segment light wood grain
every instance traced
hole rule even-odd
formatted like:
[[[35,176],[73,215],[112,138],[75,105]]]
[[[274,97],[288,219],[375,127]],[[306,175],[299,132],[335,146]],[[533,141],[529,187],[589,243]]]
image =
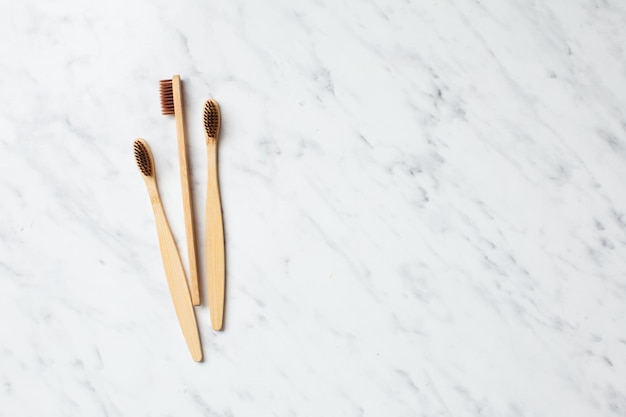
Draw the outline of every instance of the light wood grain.
[[[224,238],[222,212],[220,198],[218,175],[217,140],[207,143],[208,173],[206,210],[206,250],[209,305],[212,326],[214,330],[222,330],[223,323],[225,288],[225,263]]]
[[[201,361],[203,357],[202,350],[195,313],[190,294],[181,258],[163,208],[157,186],[154,161],[146,141],[139,139],[145,145],[149,152],[152,166],[152,172],[150,176],[142,175],[149,193],[151,203],[154,213],[161,254],[166,277],[176,314],[188,348],[194,361]]]
[[[190,283],[192,301],[195,306],[200,305],[200,296],[196,249],[196,242],[194,228],[193,201],[192,201],[187,158],[187,150],[185,128],[182,89],[182,84],[179,76],[175,75],[172,79],[172,85],[174,104],[174,112],[178,142],[178,148],[181,184],[186,234]]]

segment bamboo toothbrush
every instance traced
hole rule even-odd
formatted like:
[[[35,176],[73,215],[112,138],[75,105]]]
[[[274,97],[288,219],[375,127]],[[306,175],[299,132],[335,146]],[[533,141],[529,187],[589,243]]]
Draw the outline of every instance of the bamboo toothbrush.
[[[174,75],[172,79],[160,81],[160,92],[162,115],[175,115],[178,144],[179,161],[181,184],[185,223],[188,255],[189,273],[191,285],[191,295],[193,304],[197,306],[200,305],[200,299],[194,228],[193,206],[191,197],[188,170],[183,105],[181,81],[179,75]]]
[[[161,202],[156,180],[155,166],[151,151],[147,143],[142,139],[136,139],[133,145],[135,159],[144,179],[150,198],[155,217],[162,259],[166,277],[174,306],[182,331],[193,360],[202,361],[202,351],[195,314],[181,259]]]
[[[203,118],[207,147],[208,169],[206,212],[206,247],[208,294],[211,322],[214,330],[221,330],[223,323],[225,284],[225,260],[223,224],[219,188],[217,150],[220,125],[220,111],[217,102],[210,98],[205,104]]]

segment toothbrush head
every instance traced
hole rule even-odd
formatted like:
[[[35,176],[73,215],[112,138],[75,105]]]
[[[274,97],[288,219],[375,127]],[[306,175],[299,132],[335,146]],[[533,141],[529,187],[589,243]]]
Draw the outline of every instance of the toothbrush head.
[[[139,169],[144,176],[148,177],[152,177],[154,174],[154,165],[151,152],[149,147],[147,143],[142,139],[136,139],[133,144],[134,154]]]
[[[220,110],[217,101],[210,99],[206,101],[204,109],[203,120],[207,142],[213,142],[217,141],[219,131],[220,127]]]
[[[172,78],[167,80],[160,80],[160,88],[161,110],[163,115],[174,115],[175,113],[174,99],[173,88],[173,82]]]

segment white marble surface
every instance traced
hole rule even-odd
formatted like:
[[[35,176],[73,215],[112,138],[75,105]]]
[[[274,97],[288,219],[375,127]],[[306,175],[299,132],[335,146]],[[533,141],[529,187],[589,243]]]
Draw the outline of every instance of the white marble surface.
[[[626,3],[620,0],[538,1],[525,0],[321,1],[36,1],[0,1],[0,197],[0,416],[626,416]],[[203,213],[206,162],[201,125],[202,101],[213,95],[222,106],[221,179],[227,246],[228,290],[225,332],[212,332],[206,305],[198,310],[206,360],[196,365],[188,355],[167,292],[148,197],[132,157],[131,140],[141,135],[153,146],[165,206],[183,254],[184,236],[173,120],[159,115],[158,80],[180,72],[185,83],[196,211]]]

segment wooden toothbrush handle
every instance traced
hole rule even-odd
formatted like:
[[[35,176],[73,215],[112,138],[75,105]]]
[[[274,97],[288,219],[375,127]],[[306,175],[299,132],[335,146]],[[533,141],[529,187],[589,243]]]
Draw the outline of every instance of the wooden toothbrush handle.
[[[150,195],[155,218],[161,253],[165,273],[171,296],[178,319],[185,339],[193,360],[198,361],[202,361],[202,351],[195,314],[181,259],[177,247],[162,206],[158,192],[154,186],[150,191]]]
[[[223,325],[224,304],[225,292],[225,262],[224,239],[222,212],[220,199],[218,175],[217,154],[217,143],[209,143],[207,146],[208,168],[207,194],[206,209],[206,252],[208,292],[208,296],[212,328],[219,331]]]
[[[178,147],[181,185],[186,233],[186,238],[188,255],[189,275],[191,287],[191,296],[193,305],[200,305],[199,283],[195,241],[193,207],[189,178],[187,156],[187,151],[182,92],[182,85],[179,75],[173,76],[173,93]]]

